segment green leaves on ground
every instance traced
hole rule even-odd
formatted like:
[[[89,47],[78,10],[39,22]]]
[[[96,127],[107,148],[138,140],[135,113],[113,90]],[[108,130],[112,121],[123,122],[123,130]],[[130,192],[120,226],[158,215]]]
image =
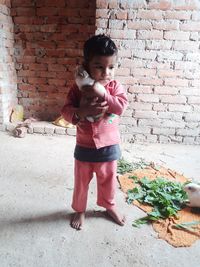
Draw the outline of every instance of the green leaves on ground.
[[[144,160],[142,159],[138,162],[132,162],[132,163],[127,161],[123,158],[122,158],[118,161],[117,172],[120,174],[124,174],[132,171],[136,169],[143,169],[151,164],[144,162]]]
[[[136,200],[143,204],[147,204],[152,206],[153,208],[152,212],[147,213],[147,216],[144,217],[133,222],[133,226],[137,227],[142,224],[148,223],[149,222],[167,218],[173,216],[177,216],[177,211],[181,209],[188,199],[186,193],[183,189],[183,184],[177,182],[173,182],[166,179],[162,177],[158,177],[154,180],[150,180],[146,177],[139,179],[135,176],[130,176],[129,178],[133,179],[138,186],[132,189],[128,190],[127,196],[127,203],[131,203]]]
[[[188,231],[193,232],[195,233],[196,231],[194,230],[198,229],[195,227],[200,224],[200,221],[191,221],[193,222],[188,222],[177,224],[174,226],[179,229],[183,229]]]

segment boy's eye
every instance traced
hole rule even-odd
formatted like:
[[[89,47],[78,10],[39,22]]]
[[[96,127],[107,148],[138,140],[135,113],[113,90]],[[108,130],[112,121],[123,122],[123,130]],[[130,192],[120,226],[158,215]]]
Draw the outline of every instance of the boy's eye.
[[[104,67],[100,66],[96,66],[97,69],[102,69]]]

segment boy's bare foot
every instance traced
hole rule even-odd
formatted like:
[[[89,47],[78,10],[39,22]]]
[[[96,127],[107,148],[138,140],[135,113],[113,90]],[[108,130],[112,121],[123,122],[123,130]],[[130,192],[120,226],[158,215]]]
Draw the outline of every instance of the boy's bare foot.
[[[106,210],[109,216],[112,217],[114,221],[118,224],[122,226],[124,225],[126,220],[125,216],[120,214],[114,206],[113,208],[109,209]]]
[[[77,230],[81,230],[82,228],[85,217],[85,212],[76,212],[73,216],[70,223],[71,227]]]

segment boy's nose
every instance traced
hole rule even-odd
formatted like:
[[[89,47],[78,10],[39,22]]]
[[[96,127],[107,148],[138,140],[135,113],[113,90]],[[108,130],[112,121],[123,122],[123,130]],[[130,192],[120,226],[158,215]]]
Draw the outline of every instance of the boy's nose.
[[[104,76],[105,75],[109,75],[109,68],[105,68],[103,71]]]

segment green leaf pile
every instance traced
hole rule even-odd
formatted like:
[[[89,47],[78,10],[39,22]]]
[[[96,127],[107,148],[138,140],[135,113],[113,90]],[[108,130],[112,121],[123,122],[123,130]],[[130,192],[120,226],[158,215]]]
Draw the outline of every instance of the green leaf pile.
[[[148,222],[166,218],[177,215],[177,211],[181,210],[184,205],[188,199],[186,192],[183,189],[183,184],[177,182],[173,182],[166,179],[162,177],[158,177],[154,180],[151,180],[146,177],[139,179],[135,176],[130,176],[129,178],[133,179],[138,186],[132,189],[128,190],[127,202],[132,204],[133,200],[137,200],[141,203],[151,205],[153,208],[152,212],[149,213],[144,217],[133,222],[133,226],[137,227]]]

